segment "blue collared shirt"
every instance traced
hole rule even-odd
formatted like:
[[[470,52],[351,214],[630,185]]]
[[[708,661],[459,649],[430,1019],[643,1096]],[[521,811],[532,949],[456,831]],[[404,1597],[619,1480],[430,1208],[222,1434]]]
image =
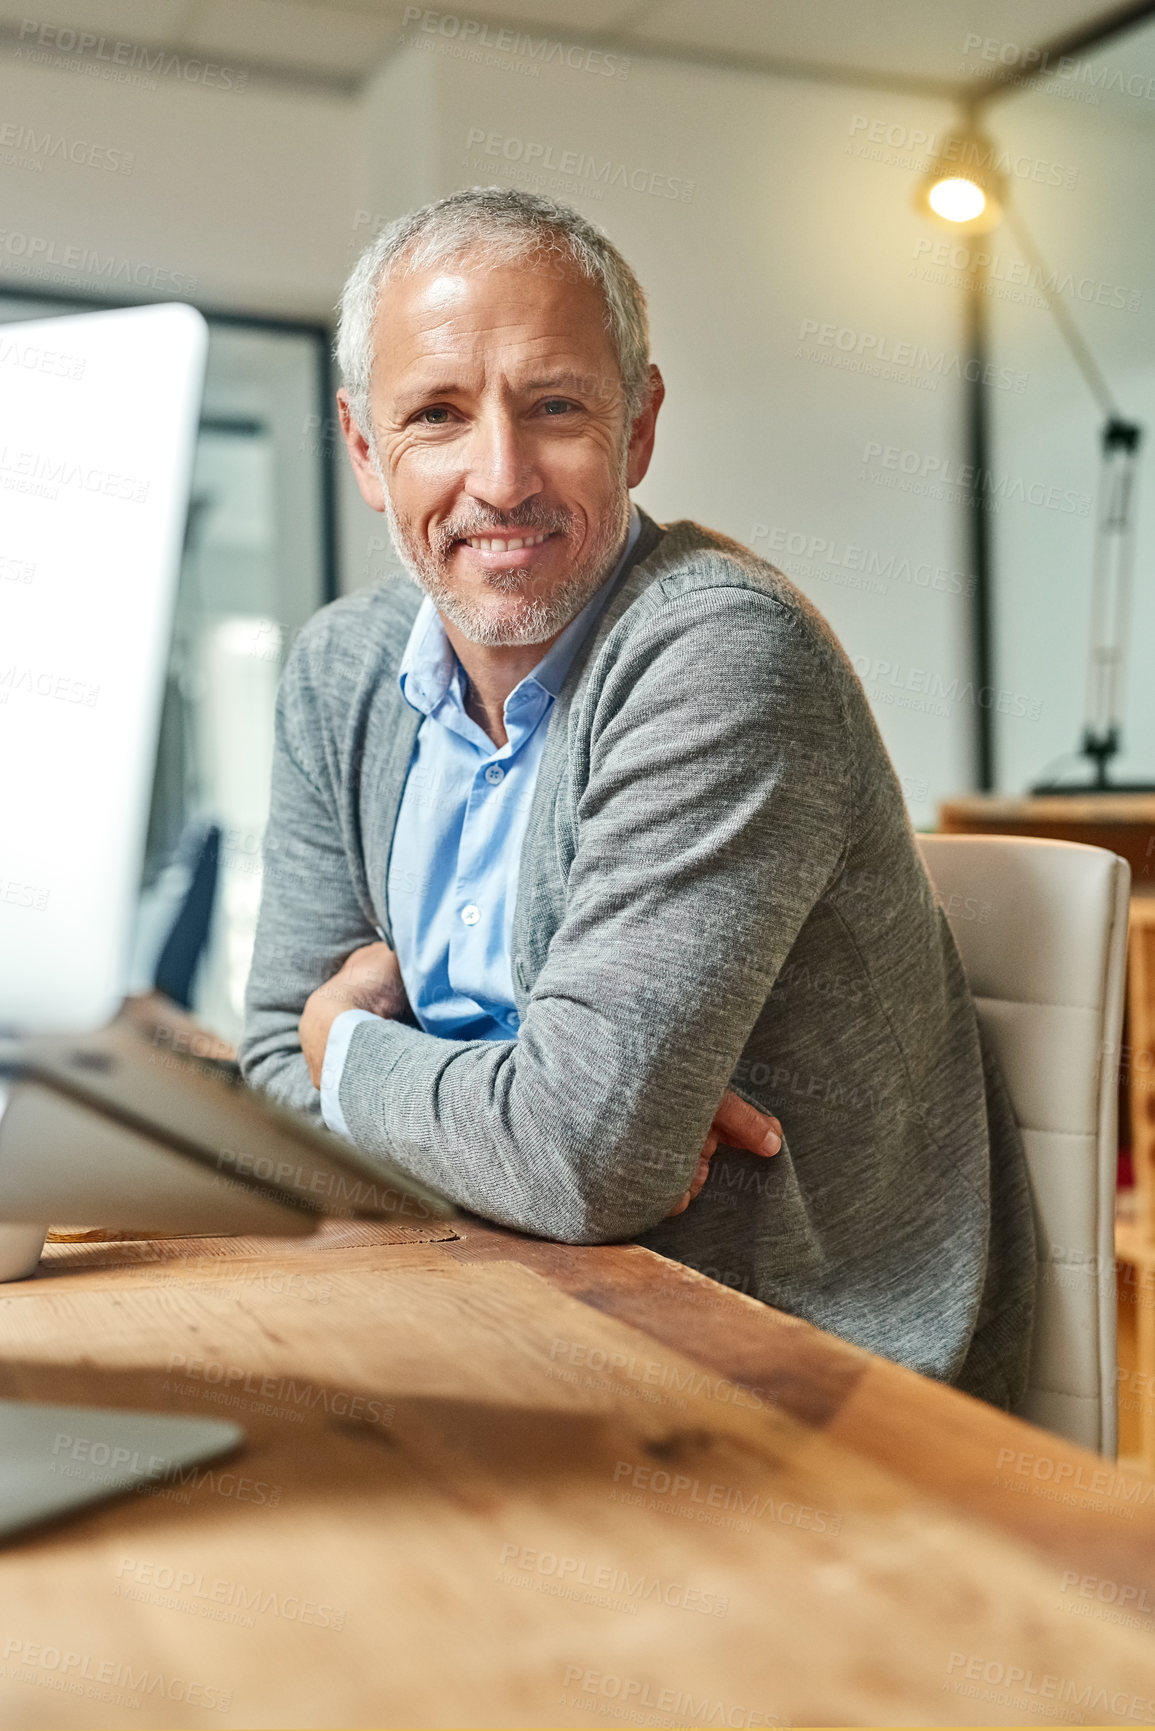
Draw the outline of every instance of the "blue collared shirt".
[[[389,860],[388,898],[394,946],[409,1001],[421,1029],[447,1039],[514,1039],[518,1029],[512,975],[512,929],[522,846],[554,701],[574,660],[594,626],[640,531],[640,516],[631,505],[628,537],[620,560],[603,585],[504,701],[505,744],[499,747],[465,711],[465,675],[431,599],[422,601],[397,675],[404,700],[422,715],[407,773]],[[322,1117],[331,1130],[349,1135],[339,1103],[340,1082],[352,1033],[370,1012],[352,1009],[335,1018],[328,1036],[321,1085]]]

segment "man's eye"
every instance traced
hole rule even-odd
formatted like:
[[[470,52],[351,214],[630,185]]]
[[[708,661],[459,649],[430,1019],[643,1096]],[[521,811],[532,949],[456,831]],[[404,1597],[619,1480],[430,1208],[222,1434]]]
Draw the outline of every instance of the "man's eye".
[[[564,415],[573,411],[574,405],[567,399],[546,399],[541,406],[546,414],[552,416]]]
[[[434,406],[422,410],[413,418],[421,424],[436,425],[446,424],[449,418],[449,410],[442,406]]]

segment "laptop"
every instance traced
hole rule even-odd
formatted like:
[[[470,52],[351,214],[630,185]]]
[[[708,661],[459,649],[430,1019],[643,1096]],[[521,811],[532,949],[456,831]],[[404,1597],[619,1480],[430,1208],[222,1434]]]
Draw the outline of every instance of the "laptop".
[[[127,985],[173,609],[180,565],[208,340],[204,318],[188,305],[168,304],[0,325],[0,1282],[34,1274],[49,1223],[173,1233],[308,1234],[327,1216],[448,1218],[454,1208],[428,1188],[220,1073],[115,1021]],[[239,1446],[244,1431],[224,1422],[0,1402],[0,1535],[163,1477],[164,1473]]]

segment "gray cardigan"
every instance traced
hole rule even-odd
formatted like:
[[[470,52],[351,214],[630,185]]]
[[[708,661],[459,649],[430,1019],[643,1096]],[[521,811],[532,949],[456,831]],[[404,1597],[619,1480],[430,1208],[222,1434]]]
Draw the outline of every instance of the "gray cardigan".
[[[521,861],[512,950],[521,1030],[512,1041],[445,1041],[404,1022],[372,1021],[354,1031],[339,1100],[355,1144],[397,1163],[478,1215],[545,1237],[580,1243],[632,1239],[879,1353],[1006,1406],[1025,1385],[1035,1270],[1031,1208],[1022,1146],[999,1076],[985,1051],[955,946],[920,862],[897,781],[856,674],[823,618],[782,574],[739,545],[685,521],[662,529],[643,515],[642,535],[553,707]],[[419,716],[401,698],[396,675],[421,593],[402,577],[326,606],[297,638],[280,686],[262,905],[248,990],[241,1063],[247,1081],[318,1119],[320,1103],[299,1048],[297,1023],[307,996],[356,948],[390,932],[386,885],[391,840]],[[686,1185],[726,1087],[781,1118],[787,1142],[773,1159],[721,1149],[703,1194],[678,1218],[663,1218]]]

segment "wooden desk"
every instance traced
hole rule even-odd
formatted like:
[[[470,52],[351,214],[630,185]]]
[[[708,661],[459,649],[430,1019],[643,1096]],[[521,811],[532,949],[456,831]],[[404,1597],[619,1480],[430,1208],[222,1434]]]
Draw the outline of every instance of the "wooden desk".
[[[1150,1722],[1155,1710],[1155,1480],[1127,1473],[632,1246],[575,1248],[528,1241],[468,1221],[437,1243],[417,1231],[335,1223],[309,1241],[204,1240],[51,1246],[38,1278],[0,1290],[3,1394],[232,1416],[248,1428],[250,1444],[232,1461],[25,1538],[0,1556],[0,1725],[298,1727]]]

